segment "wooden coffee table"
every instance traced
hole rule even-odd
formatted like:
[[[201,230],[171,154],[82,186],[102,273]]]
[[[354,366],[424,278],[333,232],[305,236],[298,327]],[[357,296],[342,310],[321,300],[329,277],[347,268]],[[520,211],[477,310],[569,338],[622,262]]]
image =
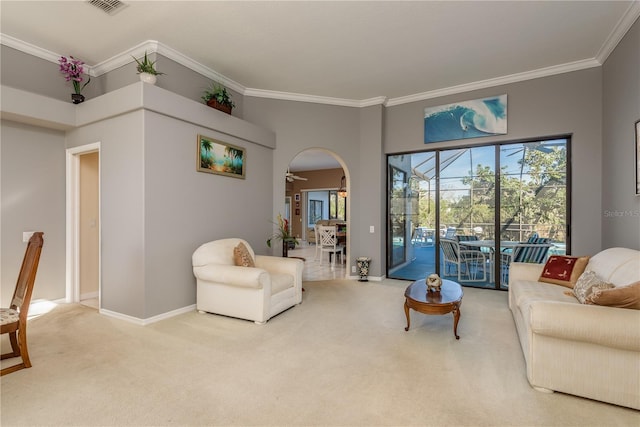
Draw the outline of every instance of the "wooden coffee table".
[[[460,308],[462,301],[463,294],[462,287],[457,282],[442,279],[442,286],[440,292],[427,292],[425,281],[424,279],[415,282],[408,286],[405,292],[405,301],[404,308],[407,320],[407,326],[404,331],[408,331],[410,326],[410,317],[409,308],[424,314],[435,315],[444,315],[453,312],[454,320],[454,335],[458,340],[457,327],[460,316]]]

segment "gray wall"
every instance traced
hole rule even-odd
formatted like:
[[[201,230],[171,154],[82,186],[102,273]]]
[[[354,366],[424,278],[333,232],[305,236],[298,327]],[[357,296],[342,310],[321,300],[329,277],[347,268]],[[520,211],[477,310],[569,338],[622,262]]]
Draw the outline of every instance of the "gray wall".
[[[586,70],[537,79],[460,94],[387,108],[385,126],[385,153],[396,153],[462,145],[481,144],[494,141],[504,141],[543,137],[564,134],[572,134],[572,211],[572,253],[579,255],[597,253],[601,248],[601,216],[598,208],[601,203],[601,186],[602,178],[600,161],[602,154],[601,137],[602,95],[602,71],[600,67]],[[502,94],[508,94],[508,134],[503,136],[480,138],[424,145],[423,138],[424,108],[459,101],[482,98]]]
[[[380,186],[382,171],[382,106],[377,106],[364,109],[299,102],[247,97],[244,101],[244,119],[274,131],[277,136],[277,147],[273,154],[273,194],[274,206],[271,218],[284,211],[285,184],[284,175],[291,160],[299,153],[310,148],[323,148],[332,152],[342,161],[348,180],[348,203],[350,264],[355,265],[355,257],[368,256],[372,258],[371,277],[385,274],[384,257],[380,256],[384,250],[384,224],[381,212],[385,190]],[[369,225],[375,226],[375,234],[369,234]]]
[[[602,167],[603,173],[602,212],[601,210],[603,248],[618,246],[640,249],[640,196],[635,196],[635,175],[636,167],[634,151],[634,122],[640,119],[640,20],[636,22],[606,61],[603,67],[603,138]]]
[[[65,229],[65,164],[64,133],[25,125],[4,120],[1,123],[0,152],[0,180],[1,184],[0,199],[0,228],[1,302],[3,307],[8,307],[16,284],[26,247],[22,239],[22,231],[44,231],[44,243],[34,289],[33,299],[45,298],[54,300],[65,297],[65,248],[66,242]]]
[[[195,303],[195,283],[191,263],[191,255],[197,247],[206,242],[220,238],[237,237],[247,240],[257,254],[266,254],[266,240],[272,233],[271,215],[273,203],[271,184],[273,175],[272,162],[272,149],[224,135],[212,130],[150,112],[145,112],[144,220],[145,272],[145,300],[148,306],[145,318]],[[197,133],[246,148],[246,177],[242,179],[196,171]]]

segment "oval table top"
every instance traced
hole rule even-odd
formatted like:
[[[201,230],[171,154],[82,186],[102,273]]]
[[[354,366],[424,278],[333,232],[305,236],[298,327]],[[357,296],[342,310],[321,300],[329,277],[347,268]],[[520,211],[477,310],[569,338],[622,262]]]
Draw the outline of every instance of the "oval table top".
[[[442,279],[442,284],[440,292],[427,292],[425,279],[421,279],[408,286],[405,292],[405,297],[418,302],[436,305],[449,304],[461,301],[463,294],[461,285],[456,282],[450,280]]]

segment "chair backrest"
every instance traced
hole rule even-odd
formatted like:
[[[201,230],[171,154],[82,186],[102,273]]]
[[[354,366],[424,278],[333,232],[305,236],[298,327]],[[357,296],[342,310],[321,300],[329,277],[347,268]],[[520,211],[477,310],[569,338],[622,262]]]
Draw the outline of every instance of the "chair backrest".
[[[444,255],[445,261],[451,262],[458,263],[459,259],[459,255],[460,251],[458,242],[448,239],[440,239],[440,244]]]
[[[336,226],[320,226],[320,245],[323,247],[335,247],[337,244],[337,239],[336,232],[337,234]]]
[[[465,241],[477,241],[478,239],[478,237],[474,235],[458,235],[454,237],[458,242]]]
[[[521,244],[516,245],[513,250],[513,261],[515,262],[540,264],[545,262],[549,250],[552,245],[549,243],[549,239],[541,238],[537,238],[541,242]]]
[[[43,245],[43,232],[34,232],[30,239],[27,247],[11,302],[10,308],[19,310],[21,321],[25,321],[33,290],[41,252]]]

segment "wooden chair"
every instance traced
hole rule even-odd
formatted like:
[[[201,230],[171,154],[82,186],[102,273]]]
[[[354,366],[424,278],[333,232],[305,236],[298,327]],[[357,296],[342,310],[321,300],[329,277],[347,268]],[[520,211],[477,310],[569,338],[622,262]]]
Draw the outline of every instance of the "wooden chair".
[[[10,308],[0,308],[0,334],[8,333],[11,345],[12,351],[1,355],[1,359],[21,357],[23,363],[4,368],[0,372],[0,376],[32,366],[28,355],[26,330],[27,324],[27,317],[40,256],[43,244],[43,232],[35,232],[30,239],[25,254],[11,303]]]

